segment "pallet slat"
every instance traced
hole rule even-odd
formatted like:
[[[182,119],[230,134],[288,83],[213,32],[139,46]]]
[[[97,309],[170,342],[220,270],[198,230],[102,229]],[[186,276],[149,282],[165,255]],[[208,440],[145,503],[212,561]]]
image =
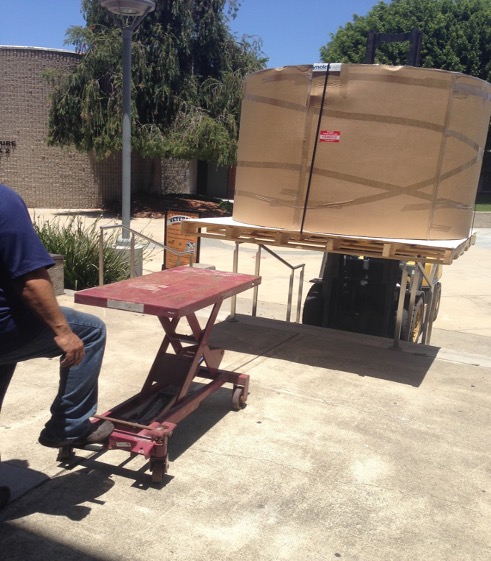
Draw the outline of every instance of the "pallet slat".
[[[475,242],[475,234],[464,240],[392,240],[381,238],[366,238],[340,235],[292,231],[262,227],[235,222],[230,218],[219,218],[215,219],[192,219],[181,222],[182,234],[195,235],[205,238],[212,238],[243,243],[259,244],[299,249],[383,258],[404,261],[413,261],[440,264],[450,264],[472,246]]]

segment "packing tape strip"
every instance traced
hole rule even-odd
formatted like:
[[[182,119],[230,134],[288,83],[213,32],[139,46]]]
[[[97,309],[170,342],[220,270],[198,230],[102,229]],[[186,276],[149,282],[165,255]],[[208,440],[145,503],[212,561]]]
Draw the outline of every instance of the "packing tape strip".
[[[444,133],[455,138],[472,147],[477,151],[481,149],[478,143],[457,131],[451,130],[445,131],[444,125],[419,120],[389,116],[338,111],[327,109],[322,115],[328,118],[332,118],[361,121],[365,122],[389,124],[419,128],[419,129],[430,130],[439,133]],[[277,99],[249,94],[244,97],[248,101],[270,105],[304,113],[308,111],[307,107],[302,105]]]
[[[434,123],[413,119],[384,115],[336,111],[329,109],[323,112],[323,116],[341,119],[346,119],[367,122],[389,124],[399,125],[430,130],[440,133],[444,132],[444,126]]]
[[[259,161],[247,161],[241,160],[236,163],[237,167],[251,168],[264,169],[276,169],[300,172],[304,167],[300,164],[294,164],[283,162]]]
[[[483,150],[476,141],[468,137],[462,133],[451,129],[446,130],[444,125],[411,119],[370,114],[349,113],[337,111],[328,110],[323,113],[329,117],[343,119],[355,120],[367,122],[389,124],[413,127],[445,134],[446,136],[455,138],[477,151]]]
[[[297,204],[293,204],[291,199],[287,198],[275,197],[257,194],[246,191],[238,190],[237,194],[244,198],[257,200],[269,203],[272,208],[277,207],[286,207],[295,210],[303,210],[304,206]],[[335,203],[320,201],[310,201],[306,208],[309,210],[320,210],[328,208],[345,207],[360,204],[359,199],[355,200],[346,200]],[[437,205],[437,209],[451,210],[452,209],[469,211],[473,209],[473,205],[464,205],[460,202],[449,199],[439,200]],[[433,208],[429,201],[425,204],[406,205],[400,210],[403,212],[415,212],[428,211]],[[439,226],[435,228],[445,231],[446,227]]]
[[[301,210],[305,207],[300,202],[294,203],[291,198],[285,198],[268,196],[239,189],[236,189],[235,193],[244,198],[249,199],[253,199],[261,201],[270,203],[272,207],[278,206],[291,208]]]
[[[312,69],[311,65],[303,65],[305,66],[285,67],[279,67],[275,69],[267,69],[262,71],[258,71],[256,76],[252,74],[253,78],[259,78],[262,83],[266,83],[282,81],[289,81],[295,83],[302,84],[311,80]],[[247,77],[245,83],[247,87]],[[263,77],[262,74],[266,74]]]
[[[314,167],[313,174],[317,176],[336,179],[384,190],[402,190],[406,191],[411,190],[418,190],[432,185],[436,180],[436,176],[405,187],[352,175],[316,167]],[[246,161],[242,160],[237,162],[237,167],[260,169],[274,169],[299,172],[304,169],[303,165],[278,162],[256,161]],[[480,153],[466,162],[448,171],[441,175],[440,180],[446,180],[462,172],[476,164],[482,157],[482,151]],[[310,170],[305,168],[306,172]]]
[[[436,210],[441,209],[451,209],[466,210],[466,211],[474,209],[474,205],[465,204],[461,202],[450,199],[438,199],[433,205],[423,204],[409,204],[404,206],[402,210],[405,211],[415,211],[426,210],[432,208]]]
[[[457,77],[457,82],[454,86],[453,93],[455,97],[461,97],[459,96],[468,97],[473,96],[482,98],[487,101],[491,101],[491,85],[487,82],[482,81],[482,84],[477,85],[473,85],[460,83],[458,81],[461,77]]]
[[[463,164],[452,169],[439,176],[435,176],[411,185],[405,186],[400,186],[363,178],[342,173],[338,173],[327,170],[318,169],[314,169],[314,175],[325,177],[367,186],[377,189],[382,190],[383,192],[356,198],[354,202],[356,204],[368,203],[386,199],[394,196],[407,195],[429,201],[431,202],[435,197],[432,193],[426,193],[421,190],[451,178],[472,167],[480,160],[476,157],[471,159]]]
[[[484,153],[484,149],[478,143],[459,132],[454,130],[449,129],[445,131],[445,135],[456,139],[469,146],[475,150],[480,156],[482,158]]]
[[[383,74],[379,73],[375,74],[363,71],[358,71],[359,67],[350,69],[349,66],[343,66],[341,73],[343,82],[356,81],[374,82],[388,84],[392,84],[416,87],[422,87],[430,89],[449,89],[452,80],[441,78],[425,76],[423,75],[429,73],[428,70],[421,69],[421,73],[413,68],[410,70],[423,77],[403,75],[406,73],[404,66],[394,67],[389,67],[379,66],[381,70],[387,67],[387,73]],[[347,76],[342,76],[345,69]]]
[[[406,67],[386,67],[389,73],[385,75],[376,75],[351,68],[349,65],[342,65],[341,78],[342,87],[347,88],[349,81],[365,81],[405,85],[415,87],[420,87],[440,89],[450,89],[452,95],[470,97],[478,97],[490,101],[491,99],[491,84],[478,78],[462,74],[449,72],[446,79],[425,76],[425,74],[431,73],[446,72],[444,71],[424,69],[416,70],[412,67],[411,72],[421,75],[411,77],[398,74],[399,70]],[[461,80],[475,80],[474,84],[466,83],[462,83]],[[384,65],[379,68],[383,69]]]
[[[407,186],[401,186],[339,172],[314,167],[313,176],[339,180],[369,187],[383,191],[374,194],[338,202],[322,203],[326,206],[349,206],[374,202],[402,195],[407,195],[431,202],[434,197],[432,193],[425,193],[420,191],[439,182],[447,180],[470,168],[481,159],[477,156],[439,176],[435,176]],[[299,172],[303,166],[276,162],[265,162],[239,161],[236,166],[240,167],[260,169],[281,169]],[[237,193],[242,196],[264,200],[279,201],[273,197],[265,197],[238,189]],[[289,190],[292,196],[288,201],[284,198],[284,204],[290,205],[293,198],[301,198],[301,193]],[[281,191],[285,194],[289,191]]]
[[[436,175],[437,179],[436,183],[436,187],[433,191],[432,196],[432,206],[430,210],[430,223],[433,223],[434,207],[437,201],[437,196],[441,179],[446,146],[448,137],[444,135],[440,144],[440,149],[436,171]],[[447,104],[444,124],[445,128],[445,131],[449,129],[450,120],[454,99],[453,95],[447,95]],[[455,76],[452,79],[452,91],[455,85]]]
[[[308,110],[307,105],[298,104],[275,98],[274,98],[252,94],[246,94],[243,99],[250,102],[259,103],[280,107],[290,110],[297,111],[304,113]]]

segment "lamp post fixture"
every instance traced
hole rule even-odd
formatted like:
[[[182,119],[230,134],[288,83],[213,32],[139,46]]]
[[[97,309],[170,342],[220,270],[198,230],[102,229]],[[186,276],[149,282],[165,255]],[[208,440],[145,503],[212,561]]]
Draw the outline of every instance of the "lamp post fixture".
[[[155,3],[150,0],[99,0],[102,7],[118,17],[122,31],[123,45],[123,76],[122,107],[123,111],[122,124],[122,223],[124,227],[122,233],[123,241],[128,241],[130,234],[128,228],[130,228],[131,204],[131,62],[132,34],[147,14],[155,9]]]

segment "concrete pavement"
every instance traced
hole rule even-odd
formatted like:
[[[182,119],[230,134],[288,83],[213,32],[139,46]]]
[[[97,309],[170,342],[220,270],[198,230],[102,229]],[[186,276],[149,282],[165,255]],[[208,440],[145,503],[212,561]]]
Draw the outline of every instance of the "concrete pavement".
[[[36,444],[57,386],[57,360],[37,360],[19,365],[4,403],[0,419],[2,461],[16,481],[40,483],[0,512],[0,559],[7,561],[53,559],[73,560],[272,561],[316,561],[334,559],[350,561],[484,561],[491,558],[489,476],[491,340],[491,230],[479,228],[477,244],[444,271],[441,310],[434,327],[431,346],[404,344],[395,351],[390,340],[284,322],[289,270],[282,270],[274,258],[263,254],[257,319],[249,317],[252,293],[237,300],[238,322],[226,321],[230,306],[225,302],[211,342],[225,349],[224,368],[250,374],[251,385],[247,408],[235,413],[230,409],[231,391],[221,388],[179,426],[170,440],[170,468],[163,485],[150,484],[144,459],[121,452],[76,451],[80,462],[67,468],[56,461],[56,452]],[[163,336],[159,322],[152,316],[73,304],[73,294],[64,293],[59,302],[99,315],[107,322],[109,339],[100,385],[101,412],[139,391]],[[202,240],[201,261],[231,271],[233,243]],[[306,263],[304,295],[310,279],[318,274],[320,253],[274,249],[293,264]],[[240,253],[239,271],[253,273],[256,249],[244,246]],[[149,220],[132,224],[158,240],[163,221]],[[160,257],[154,253],[145,268],[158,271]]]

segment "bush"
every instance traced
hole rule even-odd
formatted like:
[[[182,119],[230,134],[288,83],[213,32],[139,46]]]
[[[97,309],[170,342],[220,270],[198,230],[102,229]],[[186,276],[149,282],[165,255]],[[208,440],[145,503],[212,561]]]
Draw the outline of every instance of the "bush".
[[[51,253],[62,255],[64,259],[64,279],[65,289],[80,290],[99,285],[99,228],[97,222],[85,226],[81,217],[73,217],[62,225],[58,220],[40,223],[35,218],[33,222],[36,231],[47,250]],[[112,235],[105,237],[103,246],[104,266],[104,284],[111,283],[128,278],[128,263],[127,256],[123,253],[115,250],[116,239],[118,230],[114,230]]]
[[[225,200],[221,200],[219,204],[220,208],[224,210],[231,215],[232,215],[233,211],[233,202],[231,201]]]

